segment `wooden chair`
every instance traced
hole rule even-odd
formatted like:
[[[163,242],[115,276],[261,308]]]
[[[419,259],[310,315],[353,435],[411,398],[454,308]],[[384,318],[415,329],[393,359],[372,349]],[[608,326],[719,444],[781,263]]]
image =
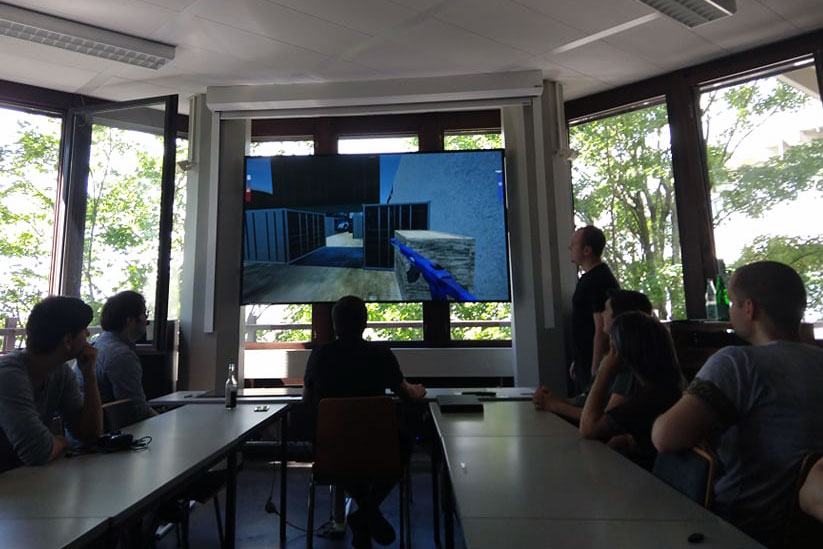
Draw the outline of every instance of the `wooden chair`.
[[[104,432],[109,432],[116,431],[124,427],[135,423],[141,419],[138,414],[134,402],[130,399],[122,399],[102,404],[103,418],[103,424]]]
[[[800,465],[794,491],[794,496],[786,530],[786,534],[783,547],[787,549],[805,549],[820,548],[823,543],[823,524],[800,509],[798,495],[801,488],[814,464],[823,457],[823,452],[809,452],[804,455]]]
[[[710,506],[715,472],[715,460],[710,454],[701,448],[696,447],[686,451],[659,453],[656,457],[652,472],[656,476],[683,494],[707,508]]]
[[[307,531],[307,548],[311,549],[313,545],[315,490],[316,485],[344,484],[355,480],[400,482],[400,529],[398,539],[402,548],[410,543],[408,508],[406,493],[406,464],[401,452],[399,426],[395,404],[389,396],[356,398],[330,398],[321,400],[318,407],[314,449],[315,455],[309,486],[309,503]]]

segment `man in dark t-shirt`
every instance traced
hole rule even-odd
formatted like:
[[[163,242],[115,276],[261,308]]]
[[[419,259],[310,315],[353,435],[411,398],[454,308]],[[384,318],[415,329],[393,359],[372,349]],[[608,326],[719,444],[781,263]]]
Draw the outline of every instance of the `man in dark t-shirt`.
[[[576,230],[572,237],[569,247],[571,259],[583,272],[577,284],[572,300],[572,354],[573,362],[569,372],[574,381],[578,393],[587,391],[593,377],[602,358],[608,350],[608,338],[603,329],[603,314],[608,290],[620,288],[608,265],[601,260],[606,241],[603,232],[592,225]]]
[[[425,388],[421,385],[408,383],[404,378],[396,358],[388,346],[378,343],[366,341],[361,337],[367,322],[367,311],[364,303],[359,297],[347,296],[337,301],[332,310],[332,320],[337,339],[314,349],[309,358],[304,376],[303,400],[311,405],[315,418],[319,401],[325,398],[363,397],[385,395],[386,389],[405,399],[419,399],[425,396]],[[379,506],[394,486],[357,483],[345,487],[357,504],[359,509],[349,514],[348,521],[353,533],[352,543],[354,547],[370,547],[372,538],[382,545],[389,545],[395,540],[395,534],[393,528],[380,513]]]

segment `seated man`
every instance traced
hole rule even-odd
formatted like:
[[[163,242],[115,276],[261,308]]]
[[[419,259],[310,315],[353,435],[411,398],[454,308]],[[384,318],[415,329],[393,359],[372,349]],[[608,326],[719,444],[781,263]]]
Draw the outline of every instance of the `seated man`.
[[[42,300],[32,309],[26,325],[26,348],[0,357],[0,471],[21,465],[42,465],[60,456],[70,445],[65,437],[52,434],[47,426],[58,412],[72,434],[83,440],[93,440],[102,434],[102,413],[94,366],[97,352],[86,340],[89,335],[87,327],[93,316],[91,308],[77,298],[54,296]],[[66,361],[77,359],[79,370],[89,388],[84,398],[79,391],[74,374]]]
[[[641,292],[629,290],[611,289],[607,291],[607,297],[602,315],[604,333],[610,337],[613,322],[615,317],[628,312],[637,311],[652,315],[652,306],[647,296]],[[577,397],[567,399],[559,397],[548,388],[542,385],[534,392],[533,399],[536,409],[552,412],[571,421],[575,424],[579,424],[580,418],[586,399]],[[616,375],[610,389],[610,395],[607,405],[607,410],[626,402],[632,393],[634,386],[634,377],[630,371],[624,370]]]
[[[303,400],[311,405],[315,412],[320,399],[386,395],[384,390],[389,389],[402,398],[419,399],[425,395],[425,388],[421,385],[408,383],[401,372],[396,358],[388,347],[382,344],[365,341],[361,336],[367,324],[367,311],[363,300],[353,296],[346,296],[337,301],[332,310],[332,320],[337,339],[333,342],[316,347],[309,357],[304,379]],[[380,515],[379,506],[394,486],[347,487],[359,509],[349,515],[348,521],[353,533],[352,543],[356,547],[370,547],[372,536],[381,545],[389,545],[395,538],[393,527]]]
[[[100,321],[104,331],[95,341],[93,345],[97,348],[96,374],[99,391],[103,403],[124,399],[131,399],[134,403],[139,420],[154,416],[158,413],[148,405],[142,383],[143,370],[140,360],[135,351],[135,343],[145,335],[147,323],[145,299],[141,294],[131,291],[123,291],[108,299],[102,309]],[[82,377],[78,376],[78,380],[83,390]]]
[[[658,418],[653,427],[652,440],[659,451],[677,451],[693,447],[705,439],[717,444],[720,472],[715,484],[714,510],[765,545],[774,546],[781,543],[791,508],[798,467],[805,452],[823,449],[823,400],[819,395],[823,382],[823,349],[798,342],[799,331],[806,304],[806,293],[801,279],[790,266],[771,261],[762,261],[739,267],[729,282],[730,318],[735,332],[753,345],[725,347],[710,357],[678,403]]]

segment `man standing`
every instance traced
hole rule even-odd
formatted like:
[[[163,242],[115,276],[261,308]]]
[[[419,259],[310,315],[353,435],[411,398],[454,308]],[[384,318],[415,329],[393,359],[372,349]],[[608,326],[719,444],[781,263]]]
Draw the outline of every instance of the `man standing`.
[[[108,299],[102,309],[100,321],[104,331],[93,344],[98,350],[96,365],[97,383],[102,401],[104,403],[122,399],[129,399],[133,401],[138,418],[144,419],[158,414],[148,405],[142,383],[143,372],[141,362],[135,350],[135,343],[145,335],[148,323],[144,296],[134,291],[123,291]],[[81,387],[85,385],[78,375]]]
[[[605,236],[599,228],[590,225],[574,231],[569,247],[571,259],[583,272],[577,283],[572,300],[572,352],[573,362],[569,371],[570,375],[575,382],[577,393],[582,393],[588,390],[601,359],[608,351],[608,337],[604,330],[603,313],[607,297],[607,292],[611,289],[618,289],[619,285],[607,264],[601,261],[606,242]]]
[[[89,335],[87,327],[93,316],[91,308],[79,299],[55,295],[42,300],[32,309],[26,325],[26,348],[0,357],[0,471],[20,465],[42,465],[60,456],[70,445],[66,437],[51,434],[47,426],[58,412],[71,433],[81,439],[91,441],[102,434],[102,411],[94,368],[97,350],[86,342]],[[83,398],[78,388],[75,376],[66,361],[77,360],[78,368],[89,389]]]
[[[383,396],[388,388],[403,399],[419,399],[425,396],[425,388],[421,385],[408,383],[401,372],[395,356],[386,345],[366,341],[361,337],[367,323],[367,311],[364,301],[354,296],[346,296],[337,301],[332,309],[332,320],[337,339],[314,349],[309,358],[304,378],[303,400],[311,405],[315,413],[320,399],[374,396]],[[392,489],[394,485],[359,487],[354,492],[347,487],[358,505],[358,510],[349,515],[348,520],[353,534],[352,544],[356,547],[370,547],[372,538],[383,546],[394,542],[395,536],[393,528],[380,513],[379,505]]]
[[[799,342],[799,331],[806,304],[806,295],[802,280],[790,266],[771,261],[762,261],[739,267],[729,282],[730,320],[737,334],[750,342],[752,346],[732,346],[721,349],[708,359],[680,401],[658,418],[653,427],[652,440],[659,451],[675,451],[693,447],[703,440],[719,436],[717,447],[721,473],[716,481],[714,510],[764,544],[772,546],[782,543],[786,522],[793,505],[794,487],[800,462],[805,452],[823,449],[823,400],[819,397],[823,383],[823,349]]]

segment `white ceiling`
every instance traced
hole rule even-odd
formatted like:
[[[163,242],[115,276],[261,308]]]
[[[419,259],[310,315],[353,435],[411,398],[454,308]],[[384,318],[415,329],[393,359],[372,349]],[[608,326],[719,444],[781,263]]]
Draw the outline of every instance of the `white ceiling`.
[[[159,70],[146,69],[0,36],[0,79],[118,100],[179,93],[185,109],[185,98],[212,85],[232,85],[339,81],[505,72],[540,68],[546,78],[562,82],[567,100],[823,27],[823,0],[738,0],[738,14],[691,30],[660,15],[637,0],[28,0],[7,3],[177,46],[175,59]],[[620,25],[631,28],[597,39],[596,35]]]

